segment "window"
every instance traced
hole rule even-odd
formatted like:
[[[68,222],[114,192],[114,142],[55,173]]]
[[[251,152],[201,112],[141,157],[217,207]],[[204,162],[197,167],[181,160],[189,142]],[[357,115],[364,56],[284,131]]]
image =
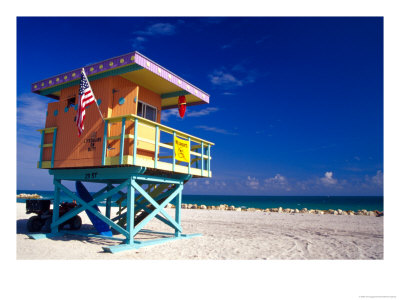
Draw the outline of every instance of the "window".
[[[67,108],[74,106],[75,106],[75,96],[73,97],[71,97],[67,99],[67,106],[65,107],[69,107]]]
[[[156,122],[157,120],[157,109],[154,107],[145,103],[138,101],[137,114],[138,116],[143,117],[149,120]]]

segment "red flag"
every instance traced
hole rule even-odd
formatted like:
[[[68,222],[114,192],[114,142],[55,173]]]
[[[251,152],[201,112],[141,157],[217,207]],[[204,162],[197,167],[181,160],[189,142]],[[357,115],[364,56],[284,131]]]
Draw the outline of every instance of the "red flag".
[[[186,110],[186,100],[185,96],[179,96],[178,101],[179,115],[180,113],[181,118],[183,118]]]

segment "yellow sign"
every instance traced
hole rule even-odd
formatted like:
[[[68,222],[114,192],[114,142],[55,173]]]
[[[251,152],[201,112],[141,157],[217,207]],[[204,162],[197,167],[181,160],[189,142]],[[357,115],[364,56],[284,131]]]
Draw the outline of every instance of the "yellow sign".
[[[174,138],[175,152],[175,159],[178,160],[185,162],[190,162],[190,142],[185,140],[180,139],[176,137]]]

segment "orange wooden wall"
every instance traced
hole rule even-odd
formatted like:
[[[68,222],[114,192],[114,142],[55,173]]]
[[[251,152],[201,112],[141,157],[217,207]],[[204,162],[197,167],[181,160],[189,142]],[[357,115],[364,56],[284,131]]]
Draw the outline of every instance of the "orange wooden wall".
[[[92,104],[86,108],[86,114],[84,124],[84,130],[80,138],[78,135],[77,127],[74,120],[77,112],[73,106],[66,109],[67,103],[67,99],[75,96],[77,105],[78,97],[79,87],[78,85],[61,90],[61,95],[59,101],[48,104],[48,112],[46,120],[46,128],[51,127],[57,127],[57,135],[54,162],[54,168],[79,167],[86,167],[101,166],[102,151],[104,128],[104,124],[100,117],[96,104]],[[157,122],[160,122],[161,102],[161,96],[128,80],[118,76],[113,76],[91,81],[90,83],[96,98],[101,100],[100,109],[104,118],[137,113],[137,99],[153,106],[157,107]],[[115,149],[108,151],[108,156],[119,156],[120,140],[109,140],[108,146]],[[109,136],[119,136],[121,133],[121,123],[115,123],[109,126]],[[124,155],[133,155],[133,139],[125,139]],[[51,160],[51,152],[52,148],[43,148],[43,161]],[[126,134],[133,134],[133,121],[126,121]],[[138,155],[153,156],[152,152],[142,150],[138,148]],[[52,134],[46,134],[44,143],[52,143]],[[57,115],[53,114],[57,110]]]

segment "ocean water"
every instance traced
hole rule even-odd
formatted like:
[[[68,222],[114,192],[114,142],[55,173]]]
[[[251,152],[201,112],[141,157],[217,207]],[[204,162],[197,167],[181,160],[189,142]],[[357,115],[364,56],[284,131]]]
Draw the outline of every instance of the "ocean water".
[[[236,196],[228,195],[224,196],[218,195],[184,195],[181,202],[200,205],[203,204],[207,206],[216,206],[222,204],[232,205],[236,207],[257,208],[261,209],[282,207],[285,208],[300,209],[304,208],[311,209],[322,209],[320,210],[334,209],[351,210],[355,211],[363,209],[370,210],[376,210],[383,211],[383,196]],[[53,198],[55,192],[51,191],[17,190],[17,194],[24,193],[31,194],[35,193],[44,197]],[[61,201],[71,202],[70,198],[61,192]],[[115,195],[112,200],[116,200],[121,196]],[[98,205],[105,206],[105,200]],[[25,202],[22,199],[18,199],[18,202]]]

